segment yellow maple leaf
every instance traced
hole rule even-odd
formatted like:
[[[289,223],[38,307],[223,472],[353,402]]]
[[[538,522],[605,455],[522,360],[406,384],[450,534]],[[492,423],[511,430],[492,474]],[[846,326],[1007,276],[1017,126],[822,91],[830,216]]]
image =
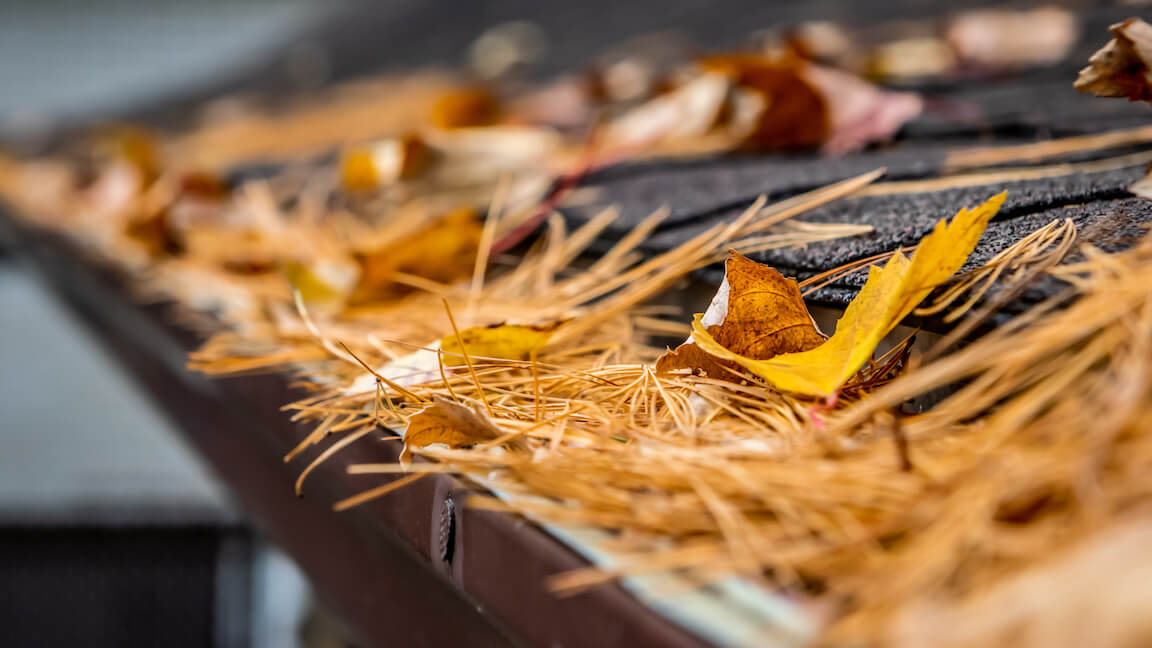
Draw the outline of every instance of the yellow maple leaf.
[[[967,260],[991,218],[997,213],[1007,194],[1000,193],[973,210],[962,209],[950,223],[943,220],[923,239],[910,259],[899,252],[882,268],[873,266],[864,286],[837,323],[835,332],[826,342],[808,351],[781,354],[766,360],[756,360],[736,353],[717,342],[701,321],[701,313],[694,317],[692,338],[702,350],[717,357],[736,362],[781,390],[800,394],[824,396],[833,394],[869,360],[880,341],[936,287],[954,274]]]
[[[474,327],[460,331],[459,339],[455,333],[443,337],[440,346],[444,353],[444,364],[448,366],[460,366],[466,364],[461,349],[465,349],[470,357],[477,357],[522,360],[528,359],[532,353],[545,345],[562,322],[543,325],[499,324],[490,326]]]

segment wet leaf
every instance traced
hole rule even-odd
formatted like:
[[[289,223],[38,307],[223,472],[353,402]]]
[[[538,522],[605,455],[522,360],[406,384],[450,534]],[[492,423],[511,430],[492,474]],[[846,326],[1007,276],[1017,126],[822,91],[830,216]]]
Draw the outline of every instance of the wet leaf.
[[[798,286],[794,280],[786,278],[773,268],[750,260],[733,251],[725,266],[725,277],[716,296],[701,319],[709,334],[723,347],[744,357],[759,360],[766,360],[780,354],[804,351],[820,346],[825,339],[815,325],[805,305]],[[728,379],[736,375],[725,367],[739,370],[738,363],[721,360],[703,351],[691,339],[660,357],[656,366],[658,373],[686,368],[713,378]]]
[[[420,448],[433,444],[444,444],[454,449],[492,440],[501,436],[501,431],[482,414],[471,408],[451,400],[437,399],[411,416],[404,434],[404,447],[399,459],[400,463],[405,466],[411,463],[412,448]]]
[[[862,290],[848,306],[833,335],[824,343],[810,350],[779,355],[767,360],[752,358],[725,347],[711,334],[700,313],[694,318],[692,338],[701,350],[725,360],[736,362],[783,391],[819,396],[832,395],[869,360],[880,341],[936,287],[948,279],[962,266],[980,238],[987,224],[1003,203],[1006,194],[1001,193],[973,210],[962,209],[950,223],[939,221],[932,233],[922,239],[911,259],[898,252],[883,268],[873,266]]]
[[[472,358],[478,357],[520,360],[525,360],[545,345],[562,322],[556,322],[545,325],[524,325],[503,323],[490,326],[468,328],[460,331],[459,340],[455,334],[446,335],[441,341],[441,348],[444,352],[444,364],[448,366],[464,366],[463,349]]]

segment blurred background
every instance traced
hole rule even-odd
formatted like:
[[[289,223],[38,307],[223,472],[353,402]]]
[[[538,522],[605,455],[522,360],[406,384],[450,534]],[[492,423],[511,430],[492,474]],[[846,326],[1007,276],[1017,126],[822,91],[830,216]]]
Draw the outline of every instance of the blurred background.
[[[0,624],[9,646],[301,646],[304,627],[312,628],[308,646],[337,641],[317,618],[306,582],[289,559],[259,538],[228,499],[223,488],[183,443],[172,423],[148,400],[89,331],[12,258],[0,255],[0,422]],[[205,91],[227,80],[251,74],[334,8],[334,4],[287,0],[213,0],[206,2],[112,0],[95,2],[5,0],[0,6],[0,131],[23,142],[32,141],[56,128],[120,114]]]

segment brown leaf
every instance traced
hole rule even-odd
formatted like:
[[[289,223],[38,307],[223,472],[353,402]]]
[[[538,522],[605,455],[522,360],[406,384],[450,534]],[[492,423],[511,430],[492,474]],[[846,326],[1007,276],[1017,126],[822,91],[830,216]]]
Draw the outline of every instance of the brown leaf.
[[[698,62],[704,70],[724,75],[734,81],[739,87],[758,94],[764,104],[756,124],[747,136],[746,146],[759,150],[787,150],[816,148],[827,139],[831,126],[828,104],[818,89],[801,75],[801,66],[795,62],[779,62],[750,53],[709,57]]]
[[[1150,81],[1152,70],[1152,26],[1138,18],[1130,18],[1124,22],[1109,26],[1114,38],[1089,59],[1089,66],[1082,70],[1074,85],[1080,92],[1090,92],[1103,97],[1126,97],[1133,100],[1152,101],[1152,85]]]
[[[750,260],[733,251],[726,263],[725,277],[703,320],[710,334],[724,346],[743,356],[766,360],[780,354],[809,350],[822,344],[825,338],[815,326],[794,280],[786,278],[773,268]],[[663,373],[676,369],[689,368],[713,378],[728,379],[734,375],[724,367],[740,370],[738,364],[716,358],[702,351],[694,342],[688,341],[662,356],[656,364],[657,371]]]
[[[454,449],[498,438],[502,433],[495,425],[484,416],[471,408],[450,400],[438,399],[411,416],[404,434],[404,447],[399,459],[401,465],[408,466],[411,460],[412,449],[439,443]]]
[[[1079,21],[1072,11],[1058,7],[1047,6],[1026,10],[1002,9],[995,8],[974,10],[961,13],[952,20],[947,29],[947,40],[959,58],[966,63],[987,68],[1009,68],[1036,65],[1051,65],[1064,59],[1079,37]]]

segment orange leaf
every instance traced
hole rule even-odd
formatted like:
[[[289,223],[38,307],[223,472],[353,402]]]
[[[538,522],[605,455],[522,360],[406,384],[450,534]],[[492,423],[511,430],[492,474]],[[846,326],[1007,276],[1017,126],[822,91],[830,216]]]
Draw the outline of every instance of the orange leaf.
[[[1132,100],[1152,101],[1152,83],[1148,82],[1152,69],[1152,26],[1138,18],[1130,18],[1109,28],[1115,37],[1089,59],[1090,65],[1082,70],[1074,85],[1080,92],[1090,92],[1102,97],[1126,97]]]
[[[711,336],[727,349],[742,356],[759,360],[766,360],[780,354],[804,351],[817,347],[825,341],[809,314],[796,282],[785,277],[771,267],[752,261],[733,251],[725,266],[725,278],[702,320]],[[687,341],[674,350],[666,353],[657,361],[657,371],[664,372],[684,368],[702,372],[711,378],[728,379],[735,375],[724,367],[740,370],[738,363],[721,360],[703,351],[693,341]]]

